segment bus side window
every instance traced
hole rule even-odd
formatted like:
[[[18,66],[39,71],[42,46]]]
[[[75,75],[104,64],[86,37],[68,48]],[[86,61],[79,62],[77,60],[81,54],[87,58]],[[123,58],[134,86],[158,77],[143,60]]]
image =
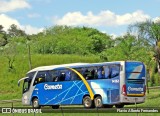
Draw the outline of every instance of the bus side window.
[[[95,78],[95,68],[93,67],[89,67],[91,68],[86,69],[86,73],[85,77],[87,80],[91,80]]]
[[[71,81],[76,80],[80,80],[80,78],[75,72],[71,71]],[[79,72],[76,68],[75,70],[77,70]]]
[[[89,70],[87,68],[84,73],[85,80],[86,78],[88,81],[89,77]]]
[[[46,72],[38,72],[37,76],[36,77],[33,85],[34,85],[45,82],[46,74]]]
[[[110,69],[111,71],[111,78],[117,77],[119,75],[120,71],[120,65],[119,65],[115,64],[117,65],[112,65]]]
[[[111,78],[111,71],[109,67],[110,66],[103,66],[104,72],[104,78],[107,79]]]
[[[65,73],[63,72],[62,71],[59,77],[60,79],[58,80],[63,81],[65,80]]]
[[[52,82],[56,82],[60,80],[60,71],[58,70],[53,70],[48,73],[50,73]]]
[[[46,75],[45,80],[47,82],[52,82],[52,78],[49,72],[50,71],[46,71]]]
[[[71,77],[71,73],[68,69],[65,73],[65,81],[70,81]]]
[[[103,66],[102,68],[101,66],[97,68],[97,75],[98,79],[102,79],[104,77],[103,70]]]
[[[96,74],[95,73],[95,69],[94,68],[90,71],[91,73],[91,78],[89,79],[94,79]]]

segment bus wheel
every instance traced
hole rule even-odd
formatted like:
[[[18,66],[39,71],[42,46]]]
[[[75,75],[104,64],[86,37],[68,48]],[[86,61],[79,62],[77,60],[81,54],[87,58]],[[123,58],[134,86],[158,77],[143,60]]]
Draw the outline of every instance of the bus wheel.
[[[54,109],[58,109],[59,107],[59,105],[53,105],[52,108]]]
[[[93,102],[89,96],[85,96],[83,99],[83,104],[85,108],[92,108],[93,106]]]
[[[117,108],[123,108],[124,106],[124,104],[118,104],[114,106]]]
[[[97,96],[94,100],[95,107],[100,108],[104,107],[103,106],[103,104],[101,96]]]
[[[39,102],[38,98],[34,98],[32,102],[32,107],[38,109],[42,106],[39,105]]]
[[[114,106],[112,105],[104,105],[105,108],[112,108]]]

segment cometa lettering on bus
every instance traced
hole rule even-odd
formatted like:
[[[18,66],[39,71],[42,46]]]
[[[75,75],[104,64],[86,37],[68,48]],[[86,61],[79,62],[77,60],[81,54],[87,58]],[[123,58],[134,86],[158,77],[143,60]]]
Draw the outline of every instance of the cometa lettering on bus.
[[[56,85],[51,85],[45,84],[44,87],[45,91],[46,90],[58,89],[62,89],[62,85],[58,84]]]
[[[129,86],[128,89],[130,91],[143,91],[143,88],[139,87],[140,88],[133,88]]]

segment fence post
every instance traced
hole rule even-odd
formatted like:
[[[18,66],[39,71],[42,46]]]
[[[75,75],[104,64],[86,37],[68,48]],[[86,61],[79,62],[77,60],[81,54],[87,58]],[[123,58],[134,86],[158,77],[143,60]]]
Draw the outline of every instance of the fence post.
[[[135,98],[135,99],[136,111],[137,109],[137,103],[136,102],[137,98]],[[138,116],[138,112],[137,111],[137,116]]]
[[[12,104],[12,108],[11,106],[12,112],[12,116],[14,116],[13,107],[13,101],[11,102]]]

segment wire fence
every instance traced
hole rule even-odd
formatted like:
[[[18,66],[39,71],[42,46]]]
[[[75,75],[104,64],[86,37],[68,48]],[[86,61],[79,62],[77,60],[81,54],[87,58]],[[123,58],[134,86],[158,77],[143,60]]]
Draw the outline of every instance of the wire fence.
[[[160,86],[155,86],[153,87],[148,87],[148,89],[160,89]]]

